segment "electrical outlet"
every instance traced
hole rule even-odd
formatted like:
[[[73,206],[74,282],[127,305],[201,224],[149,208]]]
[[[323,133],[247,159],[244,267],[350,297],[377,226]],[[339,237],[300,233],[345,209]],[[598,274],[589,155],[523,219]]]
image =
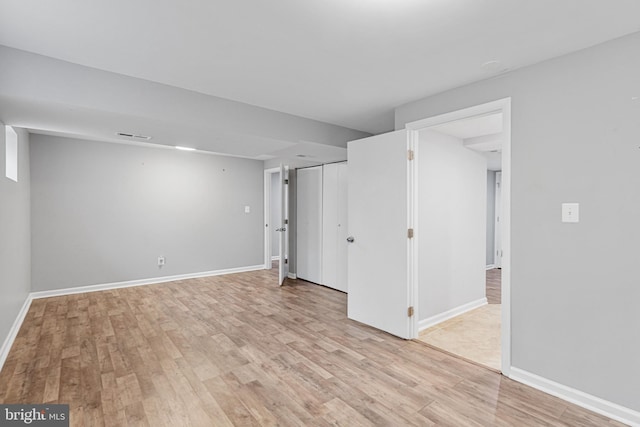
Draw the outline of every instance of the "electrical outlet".
[[[158,260],[157,262],[159,267],[161,267],[165,265],[165,257],[161,256],[157,258],[159,259]]]

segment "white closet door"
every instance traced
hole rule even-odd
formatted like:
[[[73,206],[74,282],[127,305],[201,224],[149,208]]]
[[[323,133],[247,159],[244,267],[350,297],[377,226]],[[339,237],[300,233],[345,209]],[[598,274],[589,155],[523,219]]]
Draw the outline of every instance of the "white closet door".
[[[322,284],[322,249],[323,245],[322,202],[322,166],[300,169],[297,172],[297,250],[296,271],[297,277],[315,283]]]
[[[348,216],[347,206],[348,202],[348,170],[347,163],[339,163],[337,166],[337,233],[336,259],[336,289],[340,290],[344,292],[348,292],[347,279],[348,281],[347,258],[347,250],[348,224],[347,220]]]
[[[346,162],[323,165],[323,285],[345,292],[347,291],[346,263],[347,239],[346,220],[346,204],[347,200],[346,189]]]
[[[322,213],[323,227],[323,233],[322,284],[332,288],[336,288],[336,273],[337,257],[336,253],[337,239],[337,216],[338,212],[337,201],[337,181],[338,173],[336,164],[328,164],[323,166],[323,185],[322,189],[323,209]]]

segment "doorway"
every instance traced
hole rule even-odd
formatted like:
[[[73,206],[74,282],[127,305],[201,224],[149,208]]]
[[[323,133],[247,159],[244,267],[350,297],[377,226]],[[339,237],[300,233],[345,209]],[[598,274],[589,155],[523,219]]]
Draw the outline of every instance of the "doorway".
[[[475,240],[473,254],[448,253],[457,259],[459,269],[447,264],[448,270],[442,273],[442,265],[432,263],[429,270],[425,269],[424,256],[433,256],[436,261],[453,262],[437,252],[456,251],[452,248],[435,248],[433,254],[426,253],[424,239],[429,239],[429,223],[425,224],[425,203],[421,200],[424,175],[419,161],[412,166],[413,200],[413,225],[416,231],[415,247],[412,266],[414,278],[412,299],[417,316],[413,316],[414,337],[446,351],[508,375],[510,364],[510,273],[509,232],[510,208],[509,200],[510,174],[510,99],[505,99],[408,124],[407,128],[411,133],[409,147],[415,151],[415,158],[420,159],[420,151],[424,144],[425,134],[432,132],[450,137],[457,132],[461,147],[476,151],[486,157],[487,170],[482,178],[477,170],[476,179],[484,179],[483,207],[487,220],[484,225],[476,222],[475,227],[482,227],[483,240],[478,242],[478,233],[472,233]],[[486,195],[496,189],[488,186],[488,175],[497,173],[489,167],[497,160],[499,164],[500,175],[499,198],[502,202],[495,215],[489,218],[489,199]],[[452,221],[472,221],[471,217],[459,218],[459,210],[449,208],[442,211],[456,213],[441,219],[453,226]],[[475,203],[465,207],[480,212],[480,200],[476,198]],[[479,349],[478,354],[459,352],[463,349]],[[453,236],[441,237],[440,242],[453,242]],[[435,283],[452,284],[451,287],[432,285]],[[495,256],[490,264],[489,247]],[[475,182],[475,192],[479,191],[480,182]],[[462,270],[469,277],[459,277]],[[475,261],[463,258],[472,255]],[[428,150],[423,150],[423,155],[429,155]],[[432,288],[427,288],[425,282],[430,283]],[[446,231],[439,227],[438,232]],[[491,230],[490,224],[496,226]]]
[[[281,286],[289,275],[288,238],[289,219],[288,198],[289,179],[287,166],[281,167],[264,170],[264,221],[265,225],[264,240],[264,269],[276,270],[279,278],[278,282]]]

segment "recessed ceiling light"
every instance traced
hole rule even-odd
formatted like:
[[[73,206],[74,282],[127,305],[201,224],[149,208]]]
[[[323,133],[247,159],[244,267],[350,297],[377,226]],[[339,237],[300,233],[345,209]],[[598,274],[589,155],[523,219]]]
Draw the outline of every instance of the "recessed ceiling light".
[[[119,136],[131,139],[144,140],[149,140],[153,138],[150,136],[143,135],[130,133],[124,132],[117,132],[116,134]]]
[[[485,70],[492,73],[500,73],[509,71],[510,69],[499,60],[491,60],[482,64],[481,67]]]
[[[176,149],[184,151],[193,151],[197,150],[195,148],[180,146],[175,146]]]

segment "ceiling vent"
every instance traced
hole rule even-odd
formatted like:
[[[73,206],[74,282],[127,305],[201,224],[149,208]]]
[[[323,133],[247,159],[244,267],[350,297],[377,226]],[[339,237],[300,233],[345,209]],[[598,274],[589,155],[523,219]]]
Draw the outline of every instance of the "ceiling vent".
[[[130,139],[137,140],[144,140],[146,141],[151,139],[152,137],[150,136],[133,134],[129,133],[122,132],[118,132],[117,134],[118,136]]]

